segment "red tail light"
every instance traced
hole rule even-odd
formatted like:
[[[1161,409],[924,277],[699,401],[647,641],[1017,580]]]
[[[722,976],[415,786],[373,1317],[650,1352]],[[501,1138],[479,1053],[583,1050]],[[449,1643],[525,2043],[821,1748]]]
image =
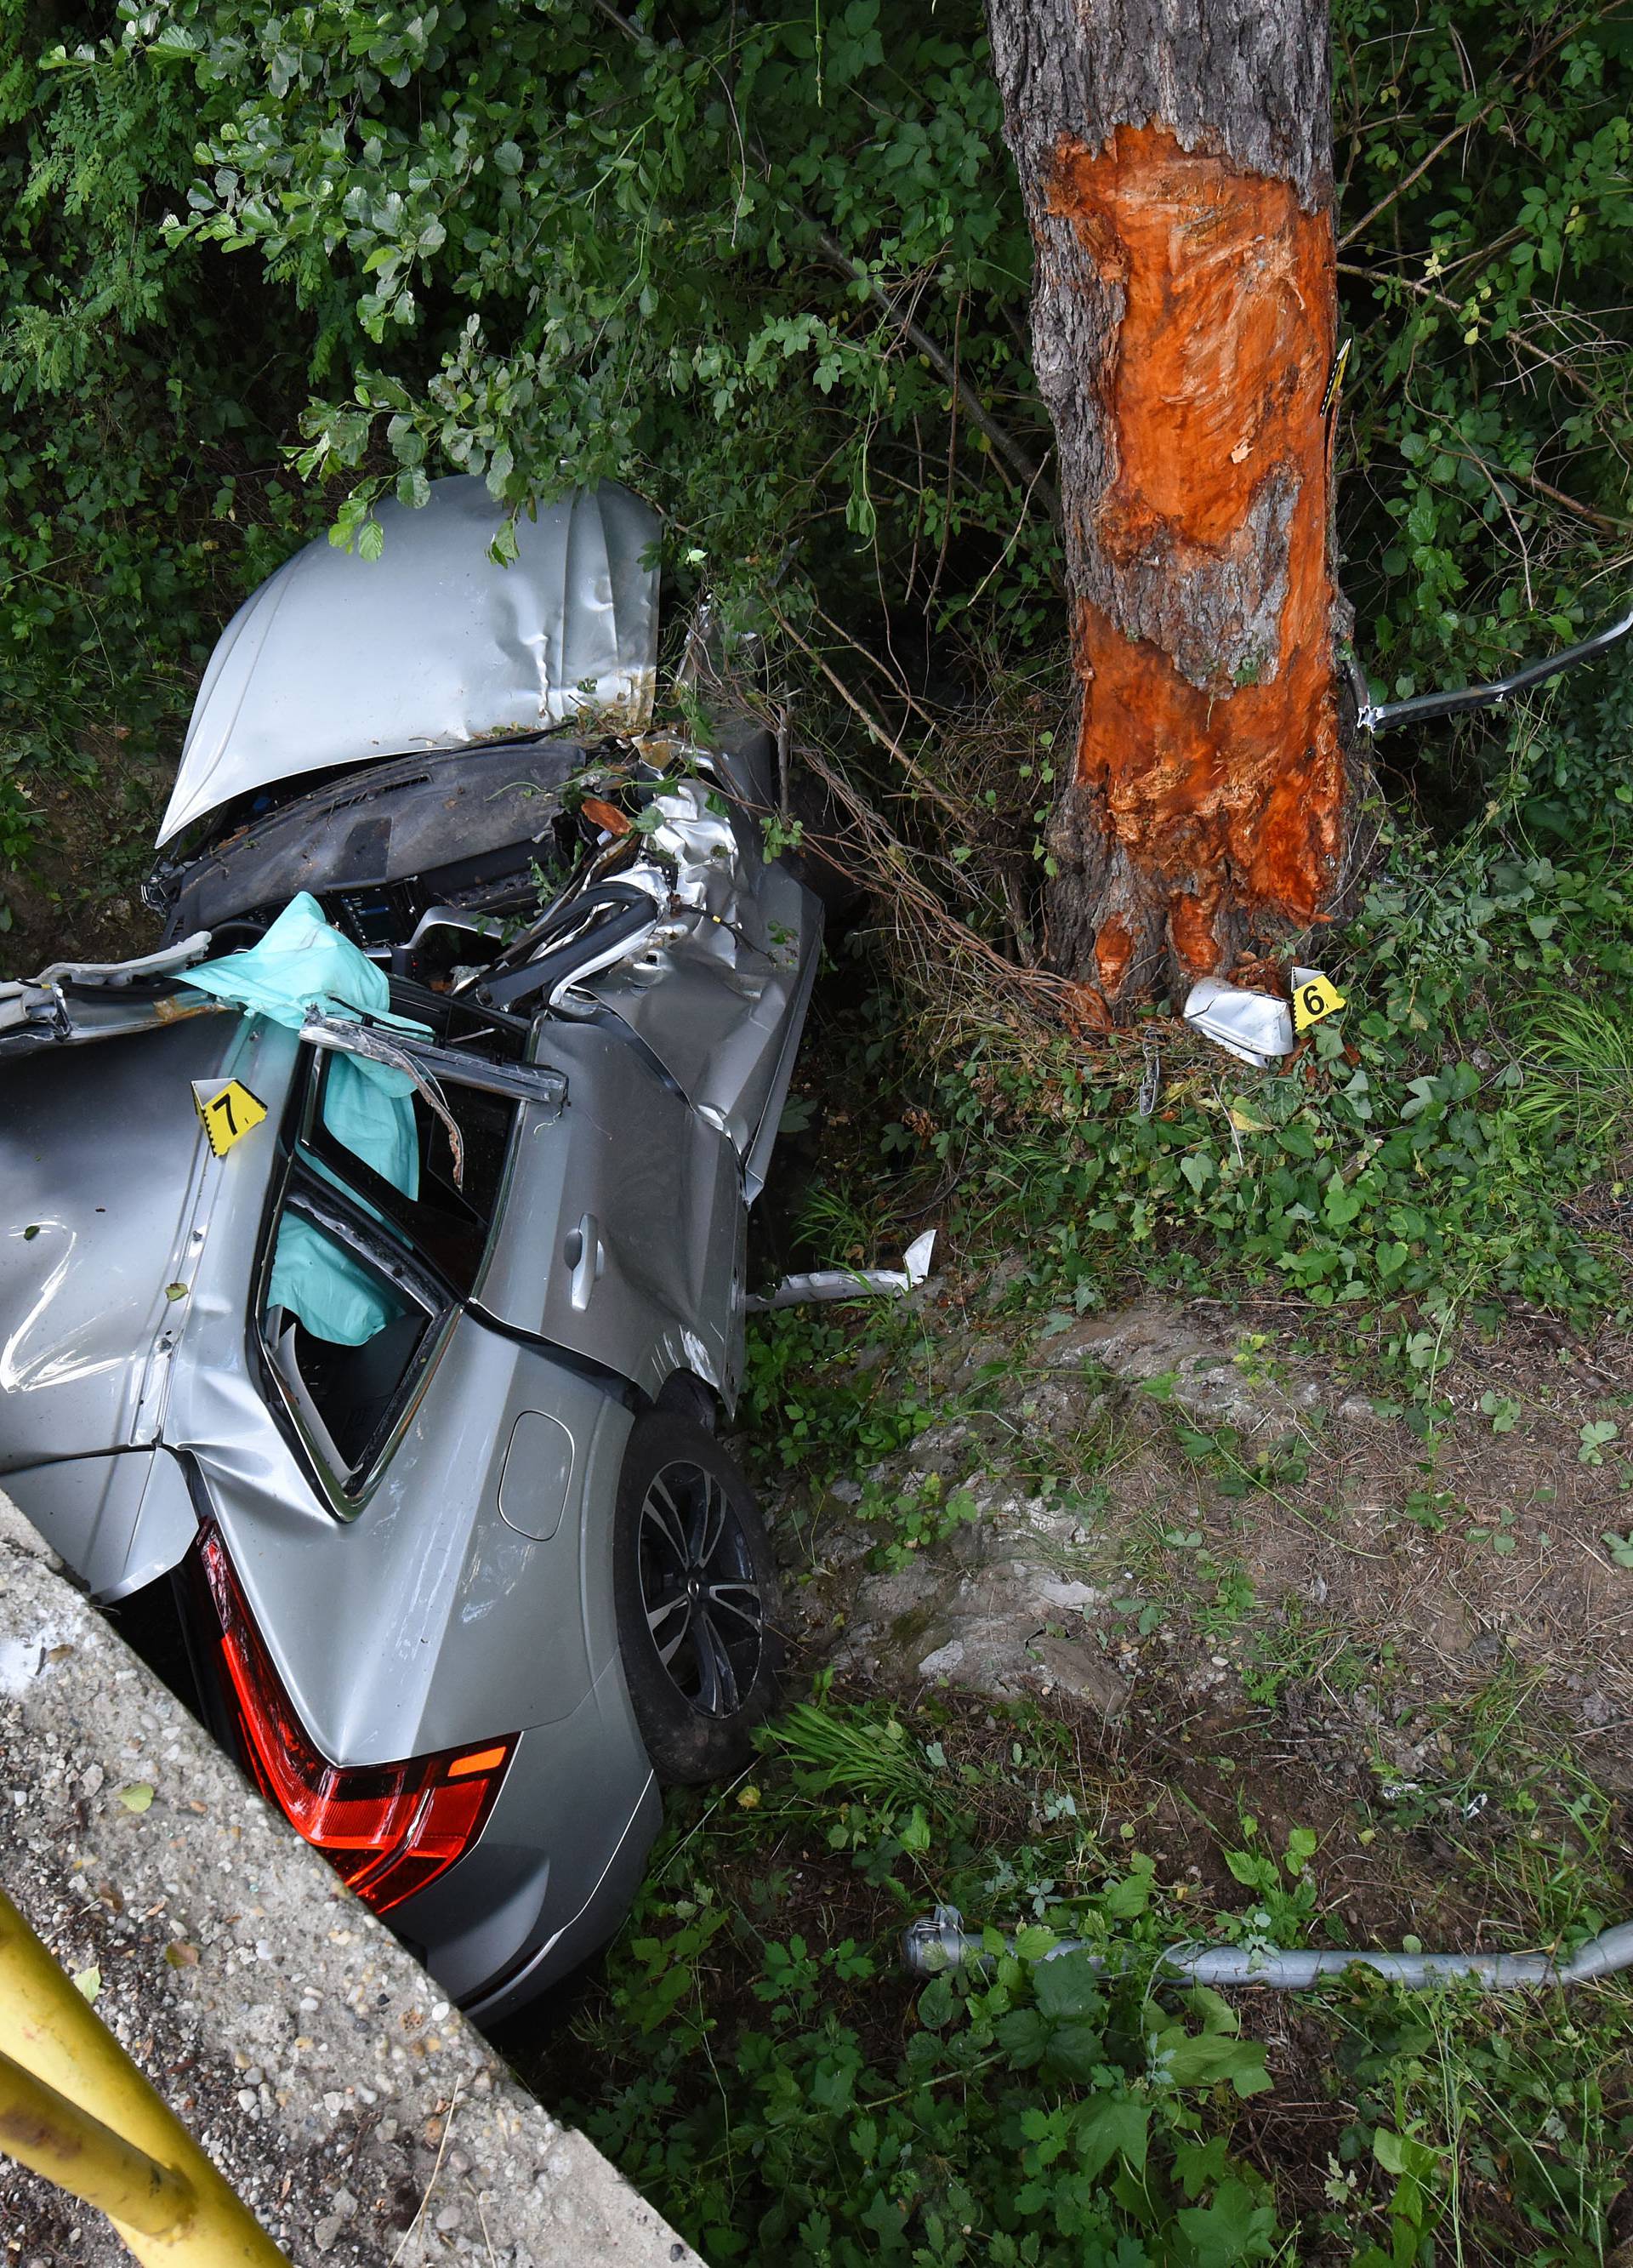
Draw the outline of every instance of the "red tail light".
[[[386,1911],[429,1884],[474,1845],[491,1809],[516,1744],[516,1735],[393,1764],[357,1768],[335,1767],[315,1750],[288,1698],[249,1613],[219,1534],[208,1526],[196,1545],[200,1565],[220,1626],[220,1665],[245,1758],[261,1792],[378,1913]]]

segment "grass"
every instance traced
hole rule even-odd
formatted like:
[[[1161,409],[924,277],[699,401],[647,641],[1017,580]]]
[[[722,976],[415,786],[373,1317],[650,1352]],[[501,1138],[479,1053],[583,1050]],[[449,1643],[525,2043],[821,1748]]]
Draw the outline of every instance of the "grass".
[[[1089,1761],[1068,1727],[1028,1709],[1001,1719],[948,1699],[907,1720],[883,1704],[821,1693],[776,1727],[749,1781],[679,1806],[636,1916],[558,2053],[577,2088],[592,2066],[601,2085],[565,2105],[706,2255],[820,2268],[854,2262],[1223,2263],[1243,2260],[1603,2262],[1633,2130],[1628,1986],[1497,1999],[1463,1990],[1409,1994],[1358,1973],[1295,2004],[1253,1995],[1234,2008],[1151,1974],[1157,1948],[1198,1933],[1325,1935],[1337,1911],[1323,1892],[1333,1830],[1268,1829],[1242,1808],[1181,1806],[1120,1757]],[[1578,1772],[1556,1790],[1556,1759],[1513,1742],[1513,1694],[1497,1686],[1461,1732],[1495,1786],[1477,1857],[1503,1879],[1502,1940],[1546,1942],[1598,1926],[1619,1892],[1611,1808]],[[894,1931],[938,1897],[1020,1933],[987,1975],[916,1989],[894,1964]],[[1410,1878],[1420,1828],[1409,1814],[1365,1829],[1373,1870]],[[1087,1934],[1127,1975],[1109,1982],[1039,1957],[1063,1934]]]
[[[1518,1123],[1543,1140],[1566,1139],[1595,1149],[1623,1138],[1633,1120],[1633,1022],[1619,1004],[1564,994],[1546,996],[1531,1005],[1526,1019],[1528,1045],[1524,1081],[1512,1107]]]
[[[1528,1499],[1491,1500],[1447,1464],[1453,1450],[1518,1455],[1548,1410],[1489,1377],[1466,1410],[1453,1395],[1472,1337],[1527,1302],[1578,1328],[1627,1307],[1624,1256],[1575,1230],[1558,1206],[1610,1165],[1629,1058],[1615,1014],[1576,1011],[1599,953],[1624,951],[1629,895],[1521,859],[1506,879],[1467,858],[1441,867],[1438,888],[1380,899],[1326,958],[1350,1000],[1288,1075],[1254,1082],[1166,1031],[1166,1086],[1151,1119],[1131,1109],[1144,1049],[1030,1050],[963,1024],[957,1057],[927,1067],[887,1035],[901,1014],[868,1008],[864,1070],[847,1094],[842,1020],[820,1038],[829,1086],[809,1098],[822,1183],[800,1223],[814,1264],[891,1253],[932,1199],[959,1294],[940,1314],[880,1307],[768,1316],[752,1333],[743,1435],[768,1476],[857,1481],[876,1567],[945,1552],[982,1491],[1083,1506],[1085,1540],[1073,1568],[1111,1596],[1107,1634],[1141,1639],[1175,1671],[1218,1653],[1229,1709],[1143,1674],[1135,1705],[1114,1727],[1063,1702],[1003,1709],[944,1690],[901,1699],[816,1683],[772,1732],[751,1777],[721,1796],[680,1799],[636,1913],[542,2080],[708,2256],[844,2268],[853,2263],[1105,2263],[1604,2264],[1632,2228],[1633,1989],[1616,1980],[1563,1994],[1409,1993],[1359,1973],[1301,1999],[1198,1998],[1152,1971],[1158,1948],[1181,1939],[1570,1945],[1629,1904],[1620,1804],[1550,1733],[1541,1674],[1501,1654],[1487,1676],[1424,1683],[1411,1636],[1366,1607],[1374,1564],[1500,1571],[1533,1548]],[[1299,1414],[1274,1439],[1194,1419],[1160,1378],[1134,1397],[1049,1351],[1080,1319],[1148,1287],[1254,1306],[1236,1344],[1245,1386],[1338,1363],[1416,1436],[1377,1484],[1374,1528],[1353,1537],[1328,1434]],[[941,1899],[1015,1937],[984,1975],[916,1990],[894,1958],[902,1923]],[[1352,1570],[1355,1600],[1322,1602],[1268,1571],[1261,1532],[1272,1523]],[[1123,1973],[1111,1984],[1038,1957],[1057,1935],[1087,1935]],[[1618,1445],[1594,1417],[1578,1447],[1615,1466]],[[953,1454],[914,1446],[956,1419]]]

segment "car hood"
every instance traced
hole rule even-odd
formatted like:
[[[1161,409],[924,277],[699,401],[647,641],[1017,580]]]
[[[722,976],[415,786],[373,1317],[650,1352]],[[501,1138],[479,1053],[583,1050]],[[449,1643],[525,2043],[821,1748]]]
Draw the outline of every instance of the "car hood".
[[[428,504],[412,510],[388,499],[377,507],[385,546],[372,561],[318,540],[297,554],[245,603],[219,640],[199,692],[158,843],[231,800],[319,770],[537,731],[590,714],[605,728],[639,732],[650,721],[655,685],[658,574],[643,561],[654,550],[660,524],[646,504],[614,483],[579,492],[515,523],[519,556],[507,567],[488,556],[505,515],[477,476],[460,476],[432,482]]]

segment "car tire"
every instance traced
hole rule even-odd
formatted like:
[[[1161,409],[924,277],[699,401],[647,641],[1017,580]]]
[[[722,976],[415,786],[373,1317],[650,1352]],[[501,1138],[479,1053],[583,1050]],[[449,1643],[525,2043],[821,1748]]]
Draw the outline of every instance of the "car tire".
[[[665,1784],[696,1784],[726,1777],[752,1755],[752,1730],[774,1706],[783,1652],[777,1633],[775,1566],[757,1503],[744,1475],[710,1432],[690,1419],[658,1410],[637,1419],[625,1453],[614,1523],[614,1597],[622,1667],[634,1712],[655,1771]]]

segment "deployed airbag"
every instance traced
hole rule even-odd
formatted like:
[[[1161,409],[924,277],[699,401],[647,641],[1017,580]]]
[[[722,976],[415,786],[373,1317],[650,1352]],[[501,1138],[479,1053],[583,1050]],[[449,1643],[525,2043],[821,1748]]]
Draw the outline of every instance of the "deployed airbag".
[[[330,1343],[352,1347],[366,1344],[402,1312],[401,1304],[379,1285],[367,1269],[312,1223],[291,1212],[281,1222],[266,1301],[269,1310],[280,1307],[298,1317],[310,1333]]]
[[[391,1013],[387,977],[357,946],[327,923],[314,898],[298,893],[255,945],[191,970],[188,984],[298,1032],[313,1006],[337,1014],[362,1012],[401,1029],[424,1033],[425,1027]],[[367,1270],[327,1236],[300,1219],[288,1215],[279,1227],[268,1304],[286,1307],[315,1336],[343,1345],[363,1345],[401,1310]],[[411,1200],[418,1195],[419,1164],[412,1080],[401,1071],[364,1057],[337,1052],[329,1058],[322,1115],[335,1139]]]

